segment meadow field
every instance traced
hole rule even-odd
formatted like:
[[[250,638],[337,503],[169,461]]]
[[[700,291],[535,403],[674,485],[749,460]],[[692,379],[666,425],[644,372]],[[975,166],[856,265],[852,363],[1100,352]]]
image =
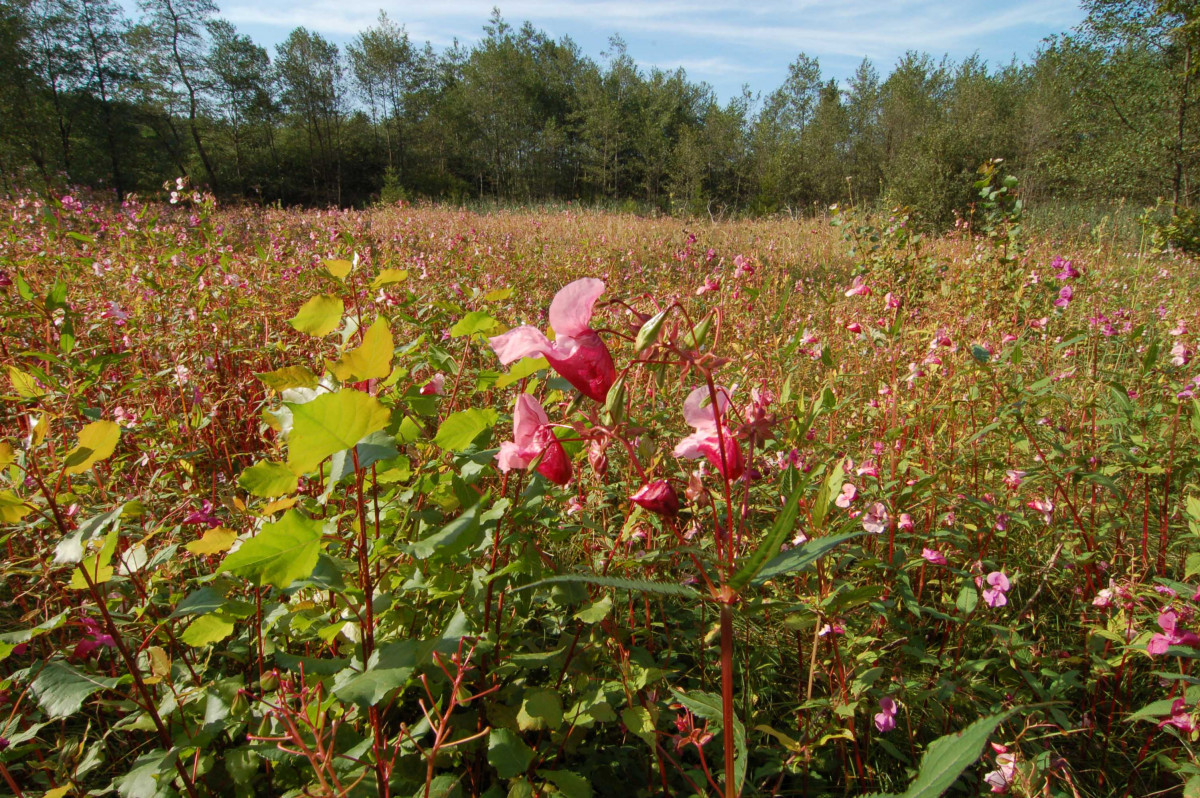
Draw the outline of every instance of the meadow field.
[[[21,796],[288,796],[931,795],[1102,796],[1200,795],[1199,619],[1200,266],[1103,233],[1058,241],[1026,225],[1000,173],[983,173],[978,215],[942,237],[921,236],[910,216],[832,209],[821,217],[726,222],[604,213],[571,207],[482,213],[424,204],[341,212],[225,207],[179,183],[161,196],[108,205],[84,196],[0,199],[0,789]]]

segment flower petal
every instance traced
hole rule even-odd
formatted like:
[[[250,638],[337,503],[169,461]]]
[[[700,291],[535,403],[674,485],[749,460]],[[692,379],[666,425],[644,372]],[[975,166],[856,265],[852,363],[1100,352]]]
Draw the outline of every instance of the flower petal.
[[[514,439],[517,446],[523,449],[529,449],[533,444],[535,434],[539,428],[548,424],[548,418],[538,401],[528,394],[522,393],[518,398],[515,405],[513,421]]]
[[[529,326],[519,326],[499,336],[489,338],[489,342],[502,364],[506,365],[524,357],[534,357],[544,355],[552,351],[552,344],[542,332],[536,328]]]
[[[550,306],[549,313],[550,324],[557,336],[578,337],[589,331],[594,304],[605,291],[605,282],[595,278],[583,278],[564,286],[555,296]]]
[[[691,392],[685,400],[683,411],[686,422],[695,429],[714,429],[716,425],[716,417],[714,413],[714,405],[723,417],[730,404],[728,391],[720,386],[716,386],[717,393],[715,402],[710,400],[710,392],[708,386],[699,386]]]

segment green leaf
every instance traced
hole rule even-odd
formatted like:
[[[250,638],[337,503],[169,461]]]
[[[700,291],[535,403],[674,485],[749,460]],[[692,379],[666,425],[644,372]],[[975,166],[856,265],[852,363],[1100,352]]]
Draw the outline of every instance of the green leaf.
[[[503,388],[515,383],[541,370],[549,369],[549,361],[543,357],[524,358],[516,362],[507,373],[500,376],[495,383],[495,388]]]
[[[371,283],[371,289],[377,289],[386,285],[400,283],[404,282],[408,276],[408,270],[389,268],[381,271]]]
[[[340,700],[353,703],[364,709],[379,704],[394,690],[406,684],[416,667],[419,642],[415,640],[403,640],[387,644],[373,654],[369,666],[365,671],[343,670],[334,678],[333,694]]]
[[[975,610],[979,602],[979,593],[975,588],[968,586],[964,586],[960,590],[956,600],[956,608],[964,616],[969,615]]]
[[[586,779],[572,772],[561,770],[555,771],[538,769],[537,774],[556,786],[559,792],[568,798],[591,798],[593,794],[592,788]]]
[[[257,536],[244,542],[239,549],[226,557],[218,572],[227,571],[247,579],[260,586],[268,584],[283,589],[296,580],[311,576],[316,566],[321,544],[321,522],[306,517],[295,510],[288,510],[278,522],[265,524]]]
[[[818,530],[823,527],[825,519],[841,490],[844,480],[844,470],[840,461],[827,476],[815,499],[811,514],[813,523]]]
[[[0,521],[7,523],[14,523],[19,521],[31,512],[35,508],[14,493],[6,490],[0,492]]]
[[[542,688],[527,691],[517,716],[518,727],[523,731],[538,730],[554,731],[561,725],[563,720],[563,706],[561,696],[554,690]]]
[[[433,442],[440,447],[452,451],[462,451],[468,448],[473,440],[483,432],[496,424],[499,416],[496,410],[473,408],[450,414],[440,425]]]
[[[590,604],[586,607],[575,613],[574,618],[586,624],[593,624],[598,623],[607,617],[612,608],[613,603],[610,597],[606,596]]]
[[[114,779],[114,784],[120,798],[165,798],[177,794],[171,787],[171,783],[178,773],[174,766],[178,751],[155,750],[138,757],[129,771]]]
[[[101,689],[112,689],[117,683],[117,679],[102,677],[82,672],[62,661],[54,661],[42,668],[31,684],[31,687],[40,707],[52,718],[68,717],[81,709],[84,700]]]
[[[533,759],[533,752],[518,735],[510,730],[502,728],[493,728],[489,734],[487,760],[496,770],[500,779],[511,779],[526,771]]]
[[[278,392],[295,388],[315,388],[319,382],[318,377],[302,364],[278,369],[270,372],[254,373],[256,377],[268,387]]]
[[[802,475],[781,512],[770,530],[753,554],[746,558],[732,578],[729,583],[734,590],[738,590],[750,582],[759,572],[771,557],[778,554],[781,546],[792,534],[798,514],[799,503],[807,486],[806,475]]]
[[[676,700],[696,716],[700,718],[716,722],[718,729],[723,722],[722,702],[721,697],[715,694],[698,691],[683,692],[670,688]],[[744,782],[748,760],[745,727],[736,714],[733,720],[736,752],[734,780],[737,794],[740,794]]]
[[[329,259],[323,261],[323,264],[332,277],[340,281],[344,280],[349,274],[353,267],[353,262],[345,259]]]
[[[515,588],[514,591],[526,590],[558,583],[581,583],[613,588],[631,590],[644,593],[678,596],[695,600],[700,597],[700,593],[694,589],[685,585],[644,580],[582,574],[566,574],[552,577]]]
[[[867,534],[864,530],[840,535],[813,539],[799,546],[781,553],[768,562],[752,581],[759,584],[773,578],[798,571],[808,567],[840,544],[853,538]]]
[[[340,298],[330,295],[318,295],[306,302],[289,322],[297,331],[318,337],[322,337],[336,329],[341,320],[344,309],[344,303]]]
[[[960,732],[941,737],[931,743],[924,755],[916,778],[901,796],[877,795],[872,798],[937,798],[950,788],[966,768],[972,765],[982,754],[988,739],[998,726],[1019,710],[1015,708],[1006,712],[979,719]]]
[[[621,720],[627,729],[653,749],[656,743],[655,726],[651,713],[645,706],[629,706],[621,712]]]
[[[274,498],[296,492],[298,485],[298,476],[284,464],[267,461],[262,461],[246,469],[239,475],[238,485],[252,495],[264,498]]]
[[[394,341],[389,325],[384,318],[378,317],[364,334],[361,346],[344,354],[336,363],[328,363],[329,370],[343,383],[385,378],[390,374],[394,347]]]
[[[14,390],[20,397],[27,398],[35,398],[44,395],[46,392],[38,386],[35,377],[12,366],[8,366],[8,376]]]
[[[69,474],[79,474],[91,468],[93,464],[112,455],[120,436],[120,425],[111,421],[97,421],[87,425],[80,431],[78,445],[67,455],[65,472]]]
[[[335,393],[324,394],[309,402],[287,405],[293,414],[293,428],[289,437],[289,465],[301,473],[311,472],[329,455],[353,446],[369,434],[381,430],[387,426],[390,416],[389,410],[374,397],[356,390],[344,389]]]
[[[228,637],[234,630],[235,625],[233,620],[227,619],[217,612],[198,616],[180,636],[180,640],[191,647],[200,647],[221,641]]]
[[[483,536],[483,531],[480,523],[479,512],[482,502],[477,502],[459,516],[437,532],[407,546],[407,551],[417,560],[425,560],[436,554],[442,557],[452,556],[480,542]]]
[[[498,321],[485,311],[472,311],[467,314],[454,325],[450,331],[451,337],[456,338],[479,333],[484,333],[496,328]]]

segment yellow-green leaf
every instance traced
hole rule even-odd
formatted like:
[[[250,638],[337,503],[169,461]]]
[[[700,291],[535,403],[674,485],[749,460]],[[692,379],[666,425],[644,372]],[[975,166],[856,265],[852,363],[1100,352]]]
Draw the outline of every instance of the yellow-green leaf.
[[[84,576],[85,569],[93,584],[101,584],[111,580],[115,569],[109,564],[115,551],[119,536],[119,528],[113,528],[105,537],[102,546],[96,554],[86,557],[73,572],[69,587],[73,590],[85,590],[89,588],[88,580]]]
[[[519,381],[541,370],[550,368],[547,358],[542,357],[524,358],[515,363],[507,374],[502,374],[496,382],[495,388],[503,388]]]
[[[235,532],[223,526],[219,526],[206,531],[200,540],[186,544],[185,548],[190,552],[197,555],[209,555],[229,551],[237,537]]]
[[[351,261],[342,259],[330,259],[322,262],[332,276],[339,280],[344,280],[353,268],[353,264]]]
[[[68,455],[66,461],[66,473],[71,474],[81,473],[89,469],[97,462],[112,455],[120,436],[120,425],[111,421],[97,421],[85,426],[80,432],[78,445]]]
[[[7,523],[14,523],[19,521],[31,512],[34,508],[11,491],[0,491],[0,521]]]
[[[258,373],[254,375],[268,387],[279,392],[294,388],[313,388],[317,386],[319,378],[303,365],[296,365],[278,369],[270,372]]]
[[[310,576],[317,564],[321,541],[321,523],[305,516],[295,510],[288,510],[278,522],[264,524],[257,536],[244,542],[238,550],[227,556],[220,569],[243,577],[260,586],[268,584],[283,589],[296,580]]]
[[[0,441],[0,469],[3,469],[13,462],[15,458],[14,450],[11,444],[7,441]]]
[[[14,391],[20,396],[24,398],[33,398],[44,395],[45,391],[39,388],[34,377],[14,367],[10,366],[8,369],[8,375]]]
[[[404,282],[407,278],[408,274],[408,270],[398,269],[383,269],[371,283],[371,289],[377,289],[386,285]]]
[[[312,472],[326,457],[355,445],[366,436],[387,426],[390,416],[388,408],[368,394],[347,388],[334,393],[325,394],[303,404],[287,404],[293,414],[293,428],[290,434],[288,464],[298,473]]]
[[[320,337],[324,336],[336,329],[340,322],[344,309],[344,303],[339,297],[328,295],[318,295],[306,302],[289,322],[297,331]]]
[[[383,379],[391,373],[391,363],[394,347],[394,340],[387,321],[381,317],[376,319],[364,335],[362,345],[344,355],[335,363],[329,363],[328,367],[341,382],[356,382],[371,379]]]
[[[297,490],[298,484],[297,475],[285,464],[266,461],[262,461],[244,470],[238,478],[238,485],[251,494],[263,498],[273,498],[289,494]]]
[[[199,647],[221,641],[230,635],[234,629],[234,622],[214,613],[198,616],[179,637],[186,644],[193,647]]]

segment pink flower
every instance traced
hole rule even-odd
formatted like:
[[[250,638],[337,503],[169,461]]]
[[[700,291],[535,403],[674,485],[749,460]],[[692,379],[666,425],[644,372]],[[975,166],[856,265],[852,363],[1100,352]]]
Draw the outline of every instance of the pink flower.
[[[86,636],[77,643],[72,653],[72,657],[77,658],[87,657],[94,651],[102,647],[111,648],[115,647],[115,641],[112,636],[102,631],[96,621],[90,618],[84,618],[82,622]]]
[[[715,276],[708,276],[701,287],[696,291],[696,295],[702,295],[709,292],[718,291],[720,288],[720,282]]]
[[[752,275],[754,272],[754,267],[750,259],[738,253],[734,259],[735,270],[734,271],[734,277],[740,277],[744,275]]]
[[[1176,341],[1170,350],[1172,364],[1178,367],[1186,366],[1191,360],[1193,355],[1192,350],[1181,341]]]
[[[874,716],[874,722],[877,729],[880,733],[887,733],[895,728],[895,718],[898,708],[896,702],[890,697],[885,697],[880,699],[879,703],[881,711]]]
[[[437,373],[419,390],[420,395],[445,395],[445,390],[444,385],[446,376],[442,373]]]
[[[947,565],[947,559],[944,554],[937,550],[927,548],[923,548],[922,553],[922,557],[931,564],[936,565]]]
[[[680,502],[675,491],[666,480],[658,479],[644,485],[630,497],[631,501],[649,511],[664,517],[676,517],[680,508]]]
[[[1026,472],[1019,470],[1007,469],[1003,482],[1012,490],[1016,490],[1019,486],[1026,475]]]
[[[1010,583],[1004,572],[995,571],[988,574],[984,582],[990,587],[984,588],[982,596],[985,603],[992,608],[1004,607],[1007,603],[1006,593],[1010,587]]]
[[[1057,268],[1061,270],[1054,276],[1061,281],[1079,277],[1080,273],[1072,264],[1072,263],[1058,255],[1051,264],[1051,268]]]
[[[568,456],[549,425],[548,418],[539,403],[530,395],[523,393],[518,397],[514,412],[514,442],[503,442],[496,457],[498,467],[505,472],[514,469],[524,469],[540,458],[536,470],[550,481],[563,486],[571,479],[571,466]]]
[[[1060,290],[1058,294],[1058,298],[1054,300],[1053,306],[1064,309],[1069,305],[1073,298],[1073,288],[1069,285],[1065,285]]]
[[[914,522],[910,514],[906,513],[901,513],[898,518],[898,527],[901,531],[910,532],[914,530],[915,526]]]
[[[993,793],[1007,793],[1016,775],[1016,755],[1005,751],[998,754],[996,758],[997,769],[985,774],[984,781],[990,785]]]
[[[730,480],[735,480],[742,475],[745,467],[739,445],[722,419],[730,403],[727,391],[718,385],[716,400],[709,401],[710,394],[707,386],[700,386],[693,390],[685,400],[683,412],[686,422],[696,430],[676,446],[673,453],[677,457],[694,460],[704,457],[715,467],[722,476]],[[719,422],[723,425],[720,437],[717,426]],[[724,459],[721,450],[721,437],[724,442]]]
[[[1035,499],[1026,505],[1042,515],[1044,523],[1048,526],[1051,522],[1054,509],[1054,503],[1050,498],[1044,499]]]
[[[1166,610],[1158,616],[1157,622],[1161,629],[1162,633],[1155,633],[1147,645],[1147,653],[1154,655],[1165,654],[1170,646],[1186,646],[1200,649],[1200,637],[1192,632],[1177,630],[1178,614],[1175,610]]]
[[[862,326],[858,322],[854,321],[847,324],[846,329],[850,332],[854,334],[858,334],[862,332]]]
[[[851,483],[844,483],[842,487],[839,495],[835,500],[836,505],[844,509],[849,507],[852,502],[857,498],[857,487]]]
[[[549,322],[557,337],[553,343],[538,329],[530,326],[521,326],[488,340],[501,362],[506,365],[524,357],[545,356],[555,370],[582,393],[598,402],[604,402],[617,374],[610,352],[597,333],[589,327],[595,303],[605,289],[604,281],[593,278],[583,278],[567,285],[556,294],[549,309]]]
[[[1098,608],[1108,608],[1113,606],[1113,595],[1114,591],[1112,587],[1100,589],[1093,600],[1092,605]]]
[[[872,292],[870,288],[866,283],[864,277],[860,275],[853,278],[852,285],[845,293],[845,297],[858,296],[870,296]]]
[[[1170,717],[1159,724],[1159,728],[1169,725],[1188,733],[1193,732],[1196,728],[1194,720],[1188,706],[1185,698],[1181,697],[1175,700],[1172,704]]]
[[[888,521],[889,517],[885,506],[880,502],[874,502],[868,508],[861,521],[864,530],[869,533],[878,535],[887,529]]]
[[[212,501],[206,499],[202,501],[200,510],[192,510],[184,519],[182,523],[186,525],[197,525],[202,524],[212,528],[219,526],[221,522],[213,515],[214,505]]]
[[[901,300],[892,293],[888,292],[885,297],[885,302],[887,309],[893,310],[899,308],[901,304]]]

